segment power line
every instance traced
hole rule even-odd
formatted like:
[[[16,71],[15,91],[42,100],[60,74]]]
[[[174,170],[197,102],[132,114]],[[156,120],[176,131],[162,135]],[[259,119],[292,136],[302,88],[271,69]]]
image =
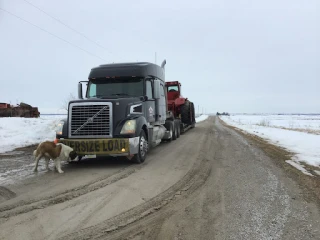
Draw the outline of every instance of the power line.
[[[32,6],[45,14],[56,21],[63,25],[74,32],[87,39],[87,40],[104,49],[110,53],[113,54],[113,53],[103,46],[95,41],[91,39],[82,33],[71,27],[63,22],[57,18],[51,15],[45,11],[38,7],[32,3],[26,0],[22,0],[24,1]]]
[[[31,25],[57,38],[75,47],[85,52],[90,55],[100,59],[104,61],[106,61],[106,60],[80,47],[62,38],[46,30],[45,29],[38,26],[12,13],[0,7],[0,11],[1,10],[12,16],[13,16]]]

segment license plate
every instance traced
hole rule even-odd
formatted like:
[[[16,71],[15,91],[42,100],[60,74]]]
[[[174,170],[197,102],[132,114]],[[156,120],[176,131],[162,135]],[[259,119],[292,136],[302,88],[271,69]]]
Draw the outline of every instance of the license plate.
[[[79,155],[89,155],[87,156],[101,155],[105,154],[107,155],[112,154],[129,153],[129,139],[61,139],[59,142],[69,146],[75,150]]]
[[[90,158],[96,158],[96,155],[85,155],[85,157]]]

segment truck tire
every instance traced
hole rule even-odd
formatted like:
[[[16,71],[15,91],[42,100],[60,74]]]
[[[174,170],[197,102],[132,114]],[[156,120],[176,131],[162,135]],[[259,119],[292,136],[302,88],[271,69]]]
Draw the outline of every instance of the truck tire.
[[[167,120],[165,124],[165,129],[166,127],[167,131],[171,132],[171,137],[169,139],[165,139],[165,141],[171,142],[173,139],[175,132],[174,127],[175,129],[174,124],[174,122],[170,120]]]
[[[187,100],[181,107],[181,119],[183,123],[190,125],[192,123],[191,118],[191,113],[190,102]]]
[[[177,138],[177,133],[178,129],[177,126],[176,121],[173,121],[173,127],[172,140],[176,140]]]
[[[176,120],[175,123],[177,130],[177,138],[181,137],[180,136],[180,130],[181,132],[180,125],[180,121],[178,120]]]
[[[195,126],[196,121],[195,120],[195,111],[193,102],[191,102],[191,106],[189,107],[191,107],[190,112],[191,110],[191,120],[192,118],[191,122],[192,121],[191,127],[194,128]]]
[[[146,135],[143,129],[142,129],[140,133],[139,140],[139,146],[138,153],[133,156],[132,161],[138,164],[143,163],[145,161],[148,150],[148,141],[146,137]]]

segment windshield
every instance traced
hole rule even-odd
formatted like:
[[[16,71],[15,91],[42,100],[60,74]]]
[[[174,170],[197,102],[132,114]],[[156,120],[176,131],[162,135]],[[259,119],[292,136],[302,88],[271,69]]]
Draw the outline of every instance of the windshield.
[[[143,95],[143,78],[137,78],[129,77],[127,78],[102,78],[98,79],[90,80],[88,86],[87,98],[98,97],[98,98],[111,97],[138,97]]]
[[[175,85],[171,86],[168,86],[167,91],[170,92],[178,92],[179,91],[179,87]]]

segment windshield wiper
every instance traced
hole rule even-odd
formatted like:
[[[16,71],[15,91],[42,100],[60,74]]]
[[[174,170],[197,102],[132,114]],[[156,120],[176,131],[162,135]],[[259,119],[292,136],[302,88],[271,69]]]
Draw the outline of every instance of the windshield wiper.
[[[105,97],[102,95],[92,95],[94,96],[90,96],[90,98],[95,98],[93,97],[100,98]]]
[[[106,96],[108,95],[94,95],[89,97],[92,98],[103,98],[101,99],[106,98],[113,96],[126,96],[135,97],[126,93],[115,93],[113,94]]]
[[[129,94],[125,93],[116,93],[111,95],[120,96],[131,96]]]

